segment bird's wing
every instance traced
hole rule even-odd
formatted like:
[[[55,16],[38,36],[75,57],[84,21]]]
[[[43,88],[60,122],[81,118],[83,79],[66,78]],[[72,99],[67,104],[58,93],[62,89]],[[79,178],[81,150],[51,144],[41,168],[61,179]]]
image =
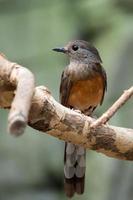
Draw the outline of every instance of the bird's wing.
[[[101,65],[101,72],[100,72],[102,76],[103,80],[103,87],[104,85],[103,92],[103,96],[102,96],[100,104],[102,104],[104,98],[105,92],[107,89],[107,76],[105,71],[103,67]]]
[[[68,107],[68,100],[70,93],[71,88],[72,86],[72,82],[70,78],[70,76],[67,71],[67,67],[63,72],[61,77],[60,90],[60,100],[61,104],[67,107]]]

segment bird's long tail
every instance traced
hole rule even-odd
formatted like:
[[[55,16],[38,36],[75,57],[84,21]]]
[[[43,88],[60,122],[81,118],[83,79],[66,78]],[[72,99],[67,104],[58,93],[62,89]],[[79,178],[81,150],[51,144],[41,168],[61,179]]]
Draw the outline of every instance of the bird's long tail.
[[[65,143],[64,161],[64,184],[65,192],[68,197],[72,197],[74,194],[75,193],[79,194],[83,194],[84,190],[85,174],[85,167],[86,169],[85,162],[86,152],[84,148],[80,146],[75,145],[71,143]]]

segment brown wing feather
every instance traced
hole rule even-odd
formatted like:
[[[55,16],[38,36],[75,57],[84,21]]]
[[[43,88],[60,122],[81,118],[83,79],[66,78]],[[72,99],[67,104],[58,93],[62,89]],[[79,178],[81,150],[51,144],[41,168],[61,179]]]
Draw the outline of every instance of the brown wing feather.
[[[104,99],[105,92],[107,89],[107,76],[105,71],[103,67],[101,65],[101,70],[100,74],[102,75],[103,81],[103,87],[104,85],[103,91],[103,95],[101,100],[100,105],[103,103],[103,99]]]
[[[62,74],[61,78],[60,89],[60,101],[62,105],[67,106],[68,102],[68,100],[70,92],[72,86],[72,82],[70,78],[69,74],[67,74],[67,70],[65,69]]]

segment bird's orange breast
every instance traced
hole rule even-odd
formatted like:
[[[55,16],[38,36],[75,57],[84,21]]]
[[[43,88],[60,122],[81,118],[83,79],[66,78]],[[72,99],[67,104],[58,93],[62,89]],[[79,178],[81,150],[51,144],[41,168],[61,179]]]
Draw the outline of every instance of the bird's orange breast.
[[[104,90],[103,78],[99,74],[86,80],[80,80],[74,83],[70,91],[70,94],[68,100],[68,105],[76,109],[83,111],[91,106],[91,107],[95,107],[101,102]]]

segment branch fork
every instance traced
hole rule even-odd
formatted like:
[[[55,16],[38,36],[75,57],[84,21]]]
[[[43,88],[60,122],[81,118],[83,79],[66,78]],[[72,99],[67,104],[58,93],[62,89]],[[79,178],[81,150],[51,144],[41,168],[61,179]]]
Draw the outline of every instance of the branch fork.
[[[110,157],[127,160],[133,160],[133,129],[129,129],[125,128],[112,126],[104,124],[114,115],[117,111],[133,94],[133,86],[124,92],[121,96],[100,118],[96,120],[92,118],[76,112],[65,107],[60,104],[54,99],[49,91],[46,87],[42,86],[35,88],[34,77],[32,73],[27,69],[19,65],[8,60],[1,54],[0,57],[0,108],[10,108],[8,120],[8,129],[10,133],[17,136],[22,134],[25,129],[27,124],[37,130],[42,132],[46,132],[51,135],[65,141],[80,145],[86,148],[91,149],[104,154]]]

